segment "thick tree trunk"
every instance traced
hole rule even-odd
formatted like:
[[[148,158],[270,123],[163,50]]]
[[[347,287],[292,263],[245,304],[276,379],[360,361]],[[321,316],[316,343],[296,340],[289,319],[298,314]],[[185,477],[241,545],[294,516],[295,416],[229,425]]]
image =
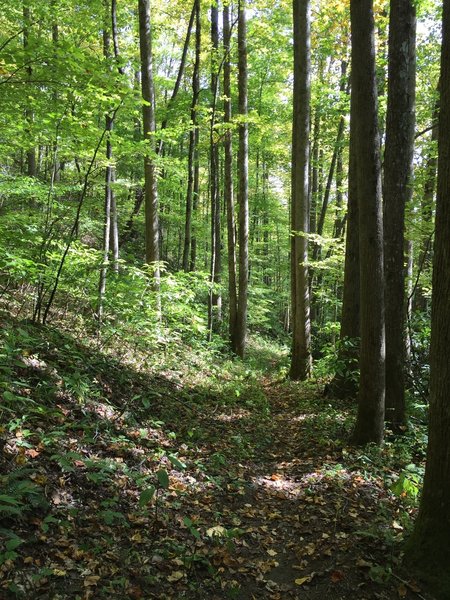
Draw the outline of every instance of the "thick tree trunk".
[[[247,59],[247,32],[245,0],[240,0],[239,4],[238,27],[238,56],[239,78],[238,84],[239,92],[239,113],[241,120],[239,126],[239,152],[238,157],[239,191],[238,195],[239,207],[239,288],[235,335],[236,345],[236,352],[242,359],[245,355],[247,331],[247,310],[248,298],[249,264],[248,244],[249,230],[248,183],[248,151],[247,92],[248,82]]]
[[[388,90],[385,154],[384,161],[384,251],[385,290],[386,360],[386,419],[395,429],[405,424],[405,391],[404,376],[406,343],[405,338],[405,322],[406,312],[405,295],[404,240],[405,207],[412,194],[412,184],[415,117],[415,51],[416,25],[415,4],[413,0],[391,0],[390,7]]]
[[[449,432],[450,428],[450,404],[449,400],[450,380],[450,254],[448,250],[450,235],[450,32],[450,0],[444,0],[442,56],[441,61],[441,107],[439,125],[438,183],[433,271],[433,277],[430,370],[429,439],[425,477],[419,513],[413,535],[409,542],[406,555],[408,561],[430,582],[436,597],[443,600],[450,597],[450,450]]]
[[[139,28],[142,96],[145,102],[142,109],[143,117],[144,139],[148,142],[144,162],[145,198],[145,220],[146,246],[145,259],[147,264],[157,263],[159,259],[159,229],[157,183],[157,177],[155,165],[152,154],[154,153],[155,114],[154,109],[155,104],[152,57],[152,46],[150,12],[150,0],[138,0],[139,14]],[[159,267],[155,266],[154,272],[155,286],[159,287]]]
[[[223,9],[223,41],[225,57],[224,62],[224,122],[225,126],[224,151],[224,197],[227,214],[228,270],[229,310],[229,335],[232,352],[237,352],[236,344],[237,296],[236,265],[236,246],[233,179],[233,155],[231,121],[232,117],[230,49],[231,35],[231,10],[229,5],[225,5]]]
[[[311,374],[311,344],[308,270],[307,264],[308,244],[306,236],[308,232],[309,210],[308,194],[310,106],[310,0],[293,0],[294,48],[294,83],[293,106],[292,146],[291,233],[291,296],[293,332],[290,377],[297,380],[304,380]]]
[[[352,92],[355,104],[354,110],[356,133],[358,201],[359,205],[360,261],[360,288],[361,332],[359,401],[358,415],[353,440],[360,444],[382,442],[384,425],[385,373],[384,289],[383,260],[383,233],[382,212],[380,142],[378,127],[377,92],[375,68],[375,44],[372,0],[351,0],[352,58]]]

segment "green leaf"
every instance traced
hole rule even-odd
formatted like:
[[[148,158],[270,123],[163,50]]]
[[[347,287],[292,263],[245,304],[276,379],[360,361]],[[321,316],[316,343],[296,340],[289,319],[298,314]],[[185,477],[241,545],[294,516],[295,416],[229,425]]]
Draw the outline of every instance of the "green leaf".
[[[13,537],[15,538],[10,539],[5,543],[5,547],[7,551],[12,551],[16,549],[19,546],[25,542],[21,539],[17,537]]]
[[[163,489],[168,489],[169,485],[169,477],[167,471],[163,469],[160,469],[156,474],[159,484]]]
[[[141,493],[139,500],[139,506],[142,507],[148,504],[153,498],[156,491],[156,487],[152,485]]]
[[[185,470],[187,467],[187,465],[181,461],[175,456],[169,453],[168,458],[174,467],[180,470]]]

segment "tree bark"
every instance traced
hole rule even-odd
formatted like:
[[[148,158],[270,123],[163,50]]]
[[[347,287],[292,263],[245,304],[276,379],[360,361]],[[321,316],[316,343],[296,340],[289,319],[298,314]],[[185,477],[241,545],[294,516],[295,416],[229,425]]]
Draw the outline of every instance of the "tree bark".
[[[310,346],[311,342],[308,269],[307,265],[308,249],[307,237],[309,220],[308,194],[310,106],[310,0],[293,0],[294,80],[292,141],[291,226],[291,299],[293,332],[290,377],[296,380],[304,380],[310,375],[312,363]]]
[[[436,597],[443,600],[450,597],[450,492],[450,443],[448,433],[450,429],[450,404],[449,400],[450,378],[450,274],[450,254],[448,250],[448,241],[450,237],[450,33],[450,0],[443,0],[443,29],[441,59],[441,106],[439,124],[439,137],[438,180],[433,272],[430,372],[429,439],[424,483],[419,512],[412,537],[409,541],[406,554],[407,561],[429,581]]]
[[[24,53],[29,62],[29,66],[26,67],[27,80],[31,82],[33,74],[29,53],[29,28],[31,21],[31,15],[29,3],[29,0],[24,0],[23,5],[23,19],[24,23],[23,28],[23,41]],[[30,145],[30,140],[27,143],[28,146],[26,150],[26,172],[29,177],[36,177],[37,173],[37,169],[36,152],[34,147]],[[25,116],[28,126],[28,132],[31,141],[33,135],[31,130],[34,120],[34,112],[29,103],[29,99],[31,96],[31,90],[28,94],[27,103],[25,111]]]
[[[228,267],[229,313],[229,333],[231,350],[236,354],[237,301],[236,260],[236,235],[233,180],[233,156],[231,123],[232,115],[230,47],[231,39],[231,10],[228,4],[223,7],[223,42],[225,55],[223,68],[224,72],[224,122],[225,126],[224,143],[224,197],[227,214],[227,231]]]
[[[240,117],[239,132],[238,172],[239,176],[239,191],[238,195],[239,211],[239,288],[235,335],[237,355],[243,358],[246,350],[247,326],[248,287],[249,279],[249,253],[248,249],[249,227],[248,184],[248,123],[247,119],[248,103],[247,36],[246,9],[246,0],[240,0],[238,11],[238,59],[239,79],[238,83],[239,93],[239,113]]]
[[[191,128],[189,136],[188,165],[188,183],[186,197],[186,210],[184,240],[183,259],[183,271],[189,272],[189,261],[191,249],[192,231],[192,220],[195,171],[195,162],[197,151],[198,132],[197,107],[200,89],[199,72],[200,67],[201,37],[200,0],[195,0],[194,6],[195,10],[196,33],[195,56],[195,60],[192,81],[191,123]]]
[[[145,201],[145,219],[146,247],[145,258],[148,265],[159,262],[159,229],[157,183],[156,169],[152,154],[155,150],[155,142],[154,138],[155,128],[155,113],[154,108],[155,104],[152,57],[152,45],[150,11],[150,0],[138,0],[139,16],[139,28],[142,96],[144,101],[142,109],[143,117],[144,139],[148,142],[144,159]],[[155,266],[154,271],[155,286],[158,287],[160,275],[159,266]]]
[[[386,362],[386,419],[395,430],[405,424],[405,383],[404,379],[406,340],[406,318],[404,237],[405,217],[405,208],[412,195],[412,189],[415,113],[415,59],[416,15],[414,0],[390,0],[388,94],[384,167],[384,254],[385,288]]]
[[[357,166],[355,97],[352,93],[351,97],[348,187],[347,226],[345,253],[342,316],[341,316],[339,361],[345,365],[343,372],[336,373],[327,391],[330,395],[337,398],[356,397],[358,389],[358,383],[354,375],[358,368],[360,327],[360,272],[359,249],[359,214],[357,176]]]
[[[357,420],[354,433],[354,443],[363,444],[371,442],[379,444],[383,441],[385,385],[384,281],[383,268],[383,238],[380,149],[379,144],[377,89],[375,67],[375,42],[372,0],[351,0],[352,58],[352,92],[355,104],[354,110],[356,133],[358,200],[359,205],[360,261],[360,294],[361,330],[359,403]]]
[[[216,109],[218,94],[219,82],[217,61],[218,57],[219,37],[218,8],[216,3],[211,5],[211,42],[212,46],[211,67],[211,80],[210,84],[211,92],[210,148],[210,188],[211,210],[211,266],[210,270],[211,284],[211,291],[209,296],[208,325],[210,338],[213,331],[217,330],[222,317],[221,312],[221,295],[217,288],[220,284],[221,278],[221,221],[219,187],[219,146],[216,136],[215,126],[216,122]]]

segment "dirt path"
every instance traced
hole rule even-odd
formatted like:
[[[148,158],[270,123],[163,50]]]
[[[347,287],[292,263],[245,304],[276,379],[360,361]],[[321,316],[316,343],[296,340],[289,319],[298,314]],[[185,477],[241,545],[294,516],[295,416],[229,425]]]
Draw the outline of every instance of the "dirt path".
[[[387,491],[382,477],[362,452],[345,447],[349,425],[344,404],[330,405],[312,386],[261,379],[243,369],[217,386],[217,371],[206,375],[201,365],[197,378],[185,379],[174,371],[151,374],[112,361],[58,333],[39,328],[28,331],[23,347],[39,348],[39,360],[15,356],[11,368],[12,388],[25,412],[22,419],[0,423],[0,600],[218,600],[225,599],[383,600],[427,598],[397,565],[403,533],[398,501]]]
[[[343,424],[324,421],[332,419],[329,409],[324,417],[321,413],[320,400],[314,390],[299,400],[299,387],[273,384],[266,380],[264,390],[270,406],[270,416],[262,427],[268,440],[264,450],[251,461],[240,462],[239,476],[246,483],[234,491],[232,477],[226,484],[227,491],[214,499],[214,503],[228,525],[236,525],[246,533],[236,541],[232,552],[223,544],[214,553],[213,562],[221,574],[223,590],[213,598],[235,597],[243,600],[265,598],[274,600],[291,598],[318,599],[386,599],[423,597],[414,583],[391,573],[391,568],[402,570],[396,565],[400,524],[395,522],[395,507],[378,481],[365,481],[360,472],[349,469],[337,438]],[[244,430],[255,430],[255,435],[261,435],[261,425],[239,414],[228,420],[228,431],[223,435],[224,442]]]

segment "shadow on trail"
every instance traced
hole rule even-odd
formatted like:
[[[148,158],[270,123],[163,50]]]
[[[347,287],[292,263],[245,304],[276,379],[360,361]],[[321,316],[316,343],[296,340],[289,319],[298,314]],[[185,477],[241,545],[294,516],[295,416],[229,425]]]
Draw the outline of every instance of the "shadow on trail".
[[[13,323],[3,329],[8,387],[1,418],[2,535],[6,541],[0,551],[0,598],[53,599],[152,598],[206,600],[225,598],[306,598],[395,598],[399,589],[395,579],[385,583],[386,556],[397,552],[397,529],[387,526],[395,519],[395,507],[379,480],[369,479],[346,463],[342,441],[348,423],[340,411],[324,413],[321,399],[310,388],[242,377],[214,390],[209,382],[192,386],[172,373],[148,374],[78,342],[69,335],[45,328]]]

